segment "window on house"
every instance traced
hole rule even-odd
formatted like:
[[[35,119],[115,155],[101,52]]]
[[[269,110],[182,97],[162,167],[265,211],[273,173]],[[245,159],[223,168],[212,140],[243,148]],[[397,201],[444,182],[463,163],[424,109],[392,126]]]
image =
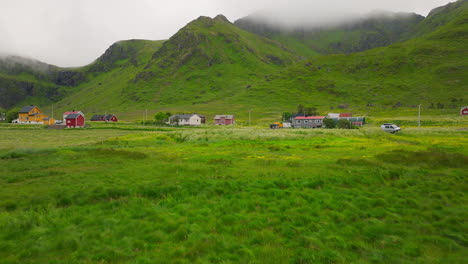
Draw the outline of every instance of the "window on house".
[[[308,124],[308,120],[304,120],[304,124]]]

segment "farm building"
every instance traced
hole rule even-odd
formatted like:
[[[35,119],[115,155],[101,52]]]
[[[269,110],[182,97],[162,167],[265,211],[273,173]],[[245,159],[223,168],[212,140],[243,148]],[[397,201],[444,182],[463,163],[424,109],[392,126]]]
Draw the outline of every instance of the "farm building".
[[[111,122],[118,122],[118,118],[113,114],[108,114],[106,115],[93,115],[90,120],[90,121],[94,121]]]
[[[235,123],[234,116],[235,115],[216,115],[214,118],[215,125],[231,125]]]
[[[468,115],[468,106],[464,107],[462,107],[460,113],[462,115]]]
[[[352,117],[352,113],[328,113],[327,118],[337,118],[348,117]]]
[[[174,115],[170,117],[169,118],[168,124],[172,125],[187,126],[200,126],[200,125],[205,123],[205,117],[201,115],[195,114],[182,114],[180,115]]]
[[[85,123],[85,119],[83,114],[77,113],[73,114],[70,114],[66,116],[65,120],[65,126],[68,128],[84,127]]]
[[[334,118],[326,117],[334,120],[335,124],[338,123],[339,120],[343,119],[347,120],[354,126],[363,126],[365,123],[365,117],[342,117]]]
[[[67,121],[66,120],[66,116],[70,115],[71,114],[79,114],[83,115],[83,117],[85,116],[83,112],[79,111],[78,111],[72,110],[74,111],[70,111],[63,113],[63,122]]]
[[[319,128],[323,127],[323,120],[326,116],[297,116],[293,118],[292,126],[295,128]]]
[[[24,106],[18,113],[18,123],[25,124],[41,124],[50,125],[55,123],[55,120],[52,118],[50,118],[41,111],[38,107],[33,105],[28,105],[30,106]]]

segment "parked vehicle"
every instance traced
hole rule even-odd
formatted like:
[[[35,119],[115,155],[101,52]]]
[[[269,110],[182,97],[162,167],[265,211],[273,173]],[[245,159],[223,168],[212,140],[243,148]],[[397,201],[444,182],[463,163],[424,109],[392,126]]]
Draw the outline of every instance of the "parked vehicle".
[[[276,129],[283,128],[283,124],[279,122],[274,122],[276,123],[270,124],[270,128],[272,129]]]
[[[381,124],[381,129],[386,132],[393,133],[395,133],[401,130],[401,128],[394,124],[390,123],[386,123],[382,125]]]

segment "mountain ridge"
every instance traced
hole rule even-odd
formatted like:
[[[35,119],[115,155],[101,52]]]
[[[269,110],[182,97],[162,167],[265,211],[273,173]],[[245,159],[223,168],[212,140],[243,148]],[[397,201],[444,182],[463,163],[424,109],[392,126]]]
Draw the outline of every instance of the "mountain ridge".
[[[466,35],[466,1],[461,1],[454,7],[442,9],[432,14],[431,20],[445,21],[448,16],[452,19],[434,28],[430,22],[423,28],[429,32],[408,41],[349,55],[334,55],[320,56],[316,53],[310,56],[298,50],[296,44],[270,39],[242,30],[221,15],[214,18],[201,17],[189,23],[168,40],[162,41],[136,40],[119,41],[110,46],[96,61],[84,67],[69,69],[57,67],[49,79],[42,80],[24,71],[20,75],[13,75],[0,71],[0,82],[7,83],[0,90],[1,95],[9,92],[14,98],[8,99],[19,104],[39,103],[50,106],[53,102],[56,110],[79,109],[90,113],[109,112],[130,113],[142,108],[164,109],[174,111],[196,111],[219,112],[226,108],[232,111],[245,111],[246,107],[255,106],[266,111],[293,106],[300,103],[313,104],[323,109],[347,105],[356,109],[371,105],[381,105],[388,107],[412,106],[418,102],[446,104],[465,102],[462,97],[453,102],[453,97],[464,89],[466,81],[461,75],[466,66],[462,59],[467,50],[460,44]],[[428,95],[414,97],[413,101],[407,98],[416,93]],[[11,81],[26,82],[21,85],[11,85]],[[452,91],[444,92],[445,87],[451,87]],[[22,89],[29,92],[18,93]]]

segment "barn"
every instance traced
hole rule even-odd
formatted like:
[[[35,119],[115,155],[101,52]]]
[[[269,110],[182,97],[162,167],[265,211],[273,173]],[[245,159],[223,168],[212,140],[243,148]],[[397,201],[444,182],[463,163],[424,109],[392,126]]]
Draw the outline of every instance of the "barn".
[[[65,121],[65,126],[68,128],[84,127],[85,123],[85,120],[83,115],[78,113],[74,114],[70,114],[66,116]]]
[[[84,113],[80,111],[76,111],[75,110],[71,111],[68,111],[64,113],[63,114],[63,122],[67,121],[66,120],[66,117],[71,114],[80,114],[84,116],[82,117],[85,117]]]
[[[230,125],[234,124],[234,115],[217,115],[214,117],[215,125]]]
[[[460,113],[463,117],[463,115],[468,115],[468,106],[464,107],[462,107]]]

